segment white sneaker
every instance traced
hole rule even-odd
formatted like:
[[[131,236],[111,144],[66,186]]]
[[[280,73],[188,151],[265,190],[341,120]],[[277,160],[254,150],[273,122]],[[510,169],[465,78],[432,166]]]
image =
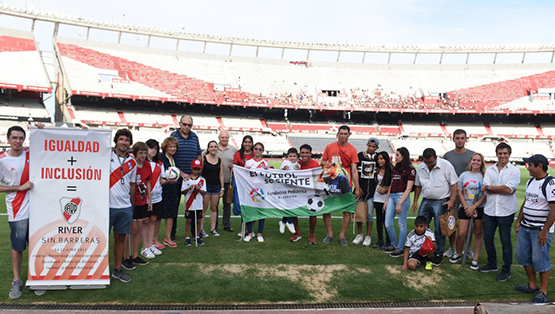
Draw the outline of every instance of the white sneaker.
[[[155,247],[155,245],[153,245],[149,248],[151,252],[155,255],[160,255],[163,253],[160,250]]]
[[[258,236],[257,237],[257,241],[261,243],[264,242],[264,239],[262,235]]]
[[[448,251],[444,252],[443,256],[445,257],[449,257],[449,258],[453,256],[456,252],[454,248],[450,247],[449,247]]]
[[[252,235],[248,235],[244,237],[243,241],[247,242],[251,242],[250,241],[253,237]]]
[[[283,233],[285,232],[286,224],[281,221],[279,221],[279,229],[280,233],[284,234]]]
[[[291,223],[287,223],[285,224],[287,228],[290,232],[290,233],[294,234],[296,231],[294,225]]]
[[[366,236],[363,243],[364,244],[362,245],[367,247],[371,245],[371,238],[370,236]]]
[[[152,259],[156,257],[155,256],[151,251],[150,248],[144,248],[146,249],[142,249],[141,254],[143,256],[148,259]]]
[[[472,248],[468,248],[467,250],[467,254],[466,252],[468,258],[471,259],[475,258],[474,257],[474,252]]]
[[[362,234],[357,234],[355,238],[352,243],[355,244],[359,244],[363,242],[363,238]]]

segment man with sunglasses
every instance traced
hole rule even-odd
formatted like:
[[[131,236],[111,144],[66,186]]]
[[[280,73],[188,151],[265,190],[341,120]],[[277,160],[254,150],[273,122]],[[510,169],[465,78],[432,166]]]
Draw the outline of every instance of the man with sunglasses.
[[[111,169],[110,182],[109,204],[110,210],[110,228],[113,228],[114,238],[114,269],[112,277],[126,283],[131,281],[131,277],[123,270],[122,265],[129,270],[135,269],[134,264],[129,260],[123,261],[126,235],[130,234],[133,217],[133,211],[132,207],[135,194],[136,162],[134,158],[129,155],[128,150],[132,143],[132,133],[127,129],[119,129],[114,136],[114,140],[115,146],[111,154],[110,171]]]
[[[201,156],[202,151],[200,147],[199,139],[196,133],[192,131],[193,123],[192,117],[188,115],[181,116],[179,124],[181,127],[170,135],[178,140],[178,148],[176,152],[173,156],[177,167],[181,170],[181,176],[177,183],[180,187],[183,179],[187,180],[192,172],[190,166],[193,160],[197,159],[202,161]],[[175,240],[176,228],[176,221],[174,221],[171,234],[172,240]],[[178,190],[178,198],[180,201],[181,195],[181,191]],[[209,236],[204,232],[201,236],[206,237]]]

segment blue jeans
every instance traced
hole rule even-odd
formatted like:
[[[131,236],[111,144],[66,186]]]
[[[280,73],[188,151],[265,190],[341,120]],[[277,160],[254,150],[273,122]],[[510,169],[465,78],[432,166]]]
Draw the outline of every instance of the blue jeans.
[[[385,227],[391,241],[391,245],[398,249],[403,250],[406,238],[407,232],[407,218],[408,212],[410,205],[410,196],[401,204],[401,212],[398,219],[399,233],[399,238],[397,242],[397,238],[394,226],[395,208],[399,202],[403,194],[402,192],[398,193],[390,193],[385,216]]]
[[[258,220],[258,228],[257,232],[261,234],[262,234],[264,230],[265,220],[266,219],[260,219],[262,220]],[[246,224],[248,234],[249,233],[253,233],[253,227],[254,221],[252,222],[247,222]]]
[[[16,251],[22,252],[26,249],[28,241],[29,233],[29,218],[26,219],[9,222],[10,232],[11,248]]]
[[[484,213],[483,222],[484,244],[486,249],[488,264],[492,266],[497,266],[497,258],[495,245],[494,243],[495,231],[499,226],[499,234],[502,246],[502,257],[505,264],[502,266],[502,270],[509,272],[512,264],[512,250],[513,252],[511,237],[512,226],[514,219],[514,214],[505,217],[491,216]]]
[[[540,232],[540,229],[531,229],[521,225],[519,228],[517,236],[516,253],[516,258],[519,264],[523,266],[532,266],[535,272],[541,273],[551,271],[549,253],[552,241],[553,233],[548,233],[547,243],[544,245],[540,245],[537,237]]]
[[[445,242],[445,237],[442,235],[440,225],[440,216],[445,214],[447,209],[447,205],[442,205],[449,200],[447,199],[433,200],[424,198],[419,206],[418,215],[423,216],[426,218],[429,227],[431,222],[432,217],[434,218],[435,230],[434,234],[435,236],[437,246],[436,253],[441,254],[444,252]]]
[[[366,202],[367,206],[367,222],[373,222],[374,220],[374,205],[373,198],[368,198]]]

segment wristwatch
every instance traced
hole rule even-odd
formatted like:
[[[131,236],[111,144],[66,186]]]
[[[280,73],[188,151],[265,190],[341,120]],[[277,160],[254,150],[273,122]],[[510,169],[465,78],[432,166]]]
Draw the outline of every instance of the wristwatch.
[[[489,187],[489,185],[485,185],[485,191],[488,191]]]

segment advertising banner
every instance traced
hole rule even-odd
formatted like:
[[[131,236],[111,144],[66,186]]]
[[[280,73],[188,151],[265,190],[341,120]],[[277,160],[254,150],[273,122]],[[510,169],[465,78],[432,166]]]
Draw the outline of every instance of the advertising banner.
[[[29,247],[29,267],[27,285],[32,289],[97,288],[105,287],[110,284],[108,255],[109,239],[109,180],[110,172],[111,132],[103,130],[88,130],[61,128],[50,128],[46,129],[31,129],[30,142],[30,181],[34,183],[34,187],[30,192]]]
[[[356,198],[350,191],[347,177],[337,171],[334,165],[323,170],[319,168],[294,171],[287,171],[271,169],[250,169],[234,166],[233,170],[237,188],[243,221],[247,222],[267,218],[275,218],[319,215],[334,212],[355,212]]]

